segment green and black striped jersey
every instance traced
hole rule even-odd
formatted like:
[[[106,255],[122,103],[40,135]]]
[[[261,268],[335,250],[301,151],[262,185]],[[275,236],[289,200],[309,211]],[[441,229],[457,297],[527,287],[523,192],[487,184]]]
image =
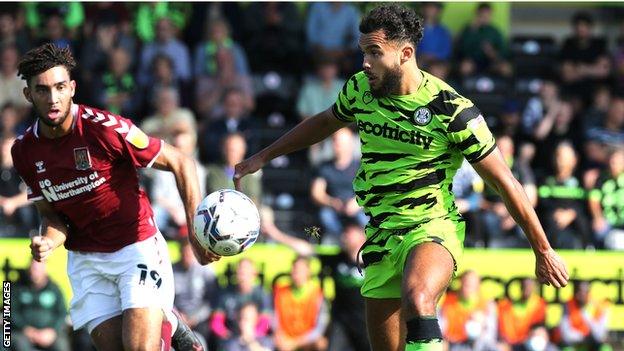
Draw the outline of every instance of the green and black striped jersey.
[[[407,228],[444,216],[454,220],[461,220],[454,201],[451,186],[453,178],[464,157],[471,163],[479,161],[488,155],[495,147],[495,140],[480,112],[471,101],[459,95],[445,82],[421,70],[424,78],[417,92],[409,95],[376,98],[371,94],[368,80],[363,72],[357,73],[346,82],[333,107],[334,116],[343,122],[356,122],[361,141],[362,155],[360,168],[353,183],[358,202],[370,217],[372,226],[389,229]]]

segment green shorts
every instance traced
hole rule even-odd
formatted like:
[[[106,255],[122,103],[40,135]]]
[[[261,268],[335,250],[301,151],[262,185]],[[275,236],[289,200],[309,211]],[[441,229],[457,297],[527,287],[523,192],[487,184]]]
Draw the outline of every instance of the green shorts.
[[[400,298],[403,272],[405,262],[411,250],[417,245],[427,242],[435,242],[440,244],[451,253],[455,264],[454,271],[457,272],[463,250],[463,243],[465,235],[465,221],[459,220],[452,220],[445,218],[437,218],[413,228],[393,230],[394,229],[382,229],[367,227],[366,232],[367,240],[362,249],[362,256],[364,263],[364,280],[361,290],[362,296],[372,298]]]

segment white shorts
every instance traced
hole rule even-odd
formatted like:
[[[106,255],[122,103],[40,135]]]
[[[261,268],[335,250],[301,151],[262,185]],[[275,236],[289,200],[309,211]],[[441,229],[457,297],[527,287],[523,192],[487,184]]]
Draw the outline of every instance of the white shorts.
[[[83,253],[75,251],[69,251],[67,269],[73,292],[69,310],[74,330],[79,329],[86,326],[89,333],[98,325],[111,318],[120,315],[125,309],[134,308],[159,307],[168,314],[173,307],[174,295],[174,285],[173,274],[167,245],[161,234],[157,232],[154,236],[142,241],[127,246],[115,252],[109,253]]]

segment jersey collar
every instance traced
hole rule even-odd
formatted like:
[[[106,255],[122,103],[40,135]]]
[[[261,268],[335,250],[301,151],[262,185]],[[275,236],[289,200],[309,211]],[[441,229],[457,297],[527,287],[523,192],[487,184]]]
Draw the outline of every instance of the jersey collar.
[[[70,114],[71,114],[73,118],[72,125],[72,131],[74,127],[75,129],[76,122],[77,122],[79,106],[76,104],[72,103],[71,107],[70,108]],[[38,131],[39,119],[37,119],[34,124],[33,129],[33,133],[36,138],[39,139]]]

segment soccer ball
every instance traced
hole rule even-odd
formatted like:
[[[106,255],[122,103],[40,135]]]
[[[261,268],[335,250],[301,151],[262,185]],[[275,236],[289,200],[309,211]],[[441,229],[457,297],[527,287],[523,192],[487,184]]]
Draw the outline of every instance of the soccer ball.
[[[260,224],[259,212],[253,202],[244,194],[235,190],[223,189],[212,193],[203,199],[195,212],[194,225],[194,235],[203,247],[221,256],[233,256],[246,250],[255,242],[259,234]]]

